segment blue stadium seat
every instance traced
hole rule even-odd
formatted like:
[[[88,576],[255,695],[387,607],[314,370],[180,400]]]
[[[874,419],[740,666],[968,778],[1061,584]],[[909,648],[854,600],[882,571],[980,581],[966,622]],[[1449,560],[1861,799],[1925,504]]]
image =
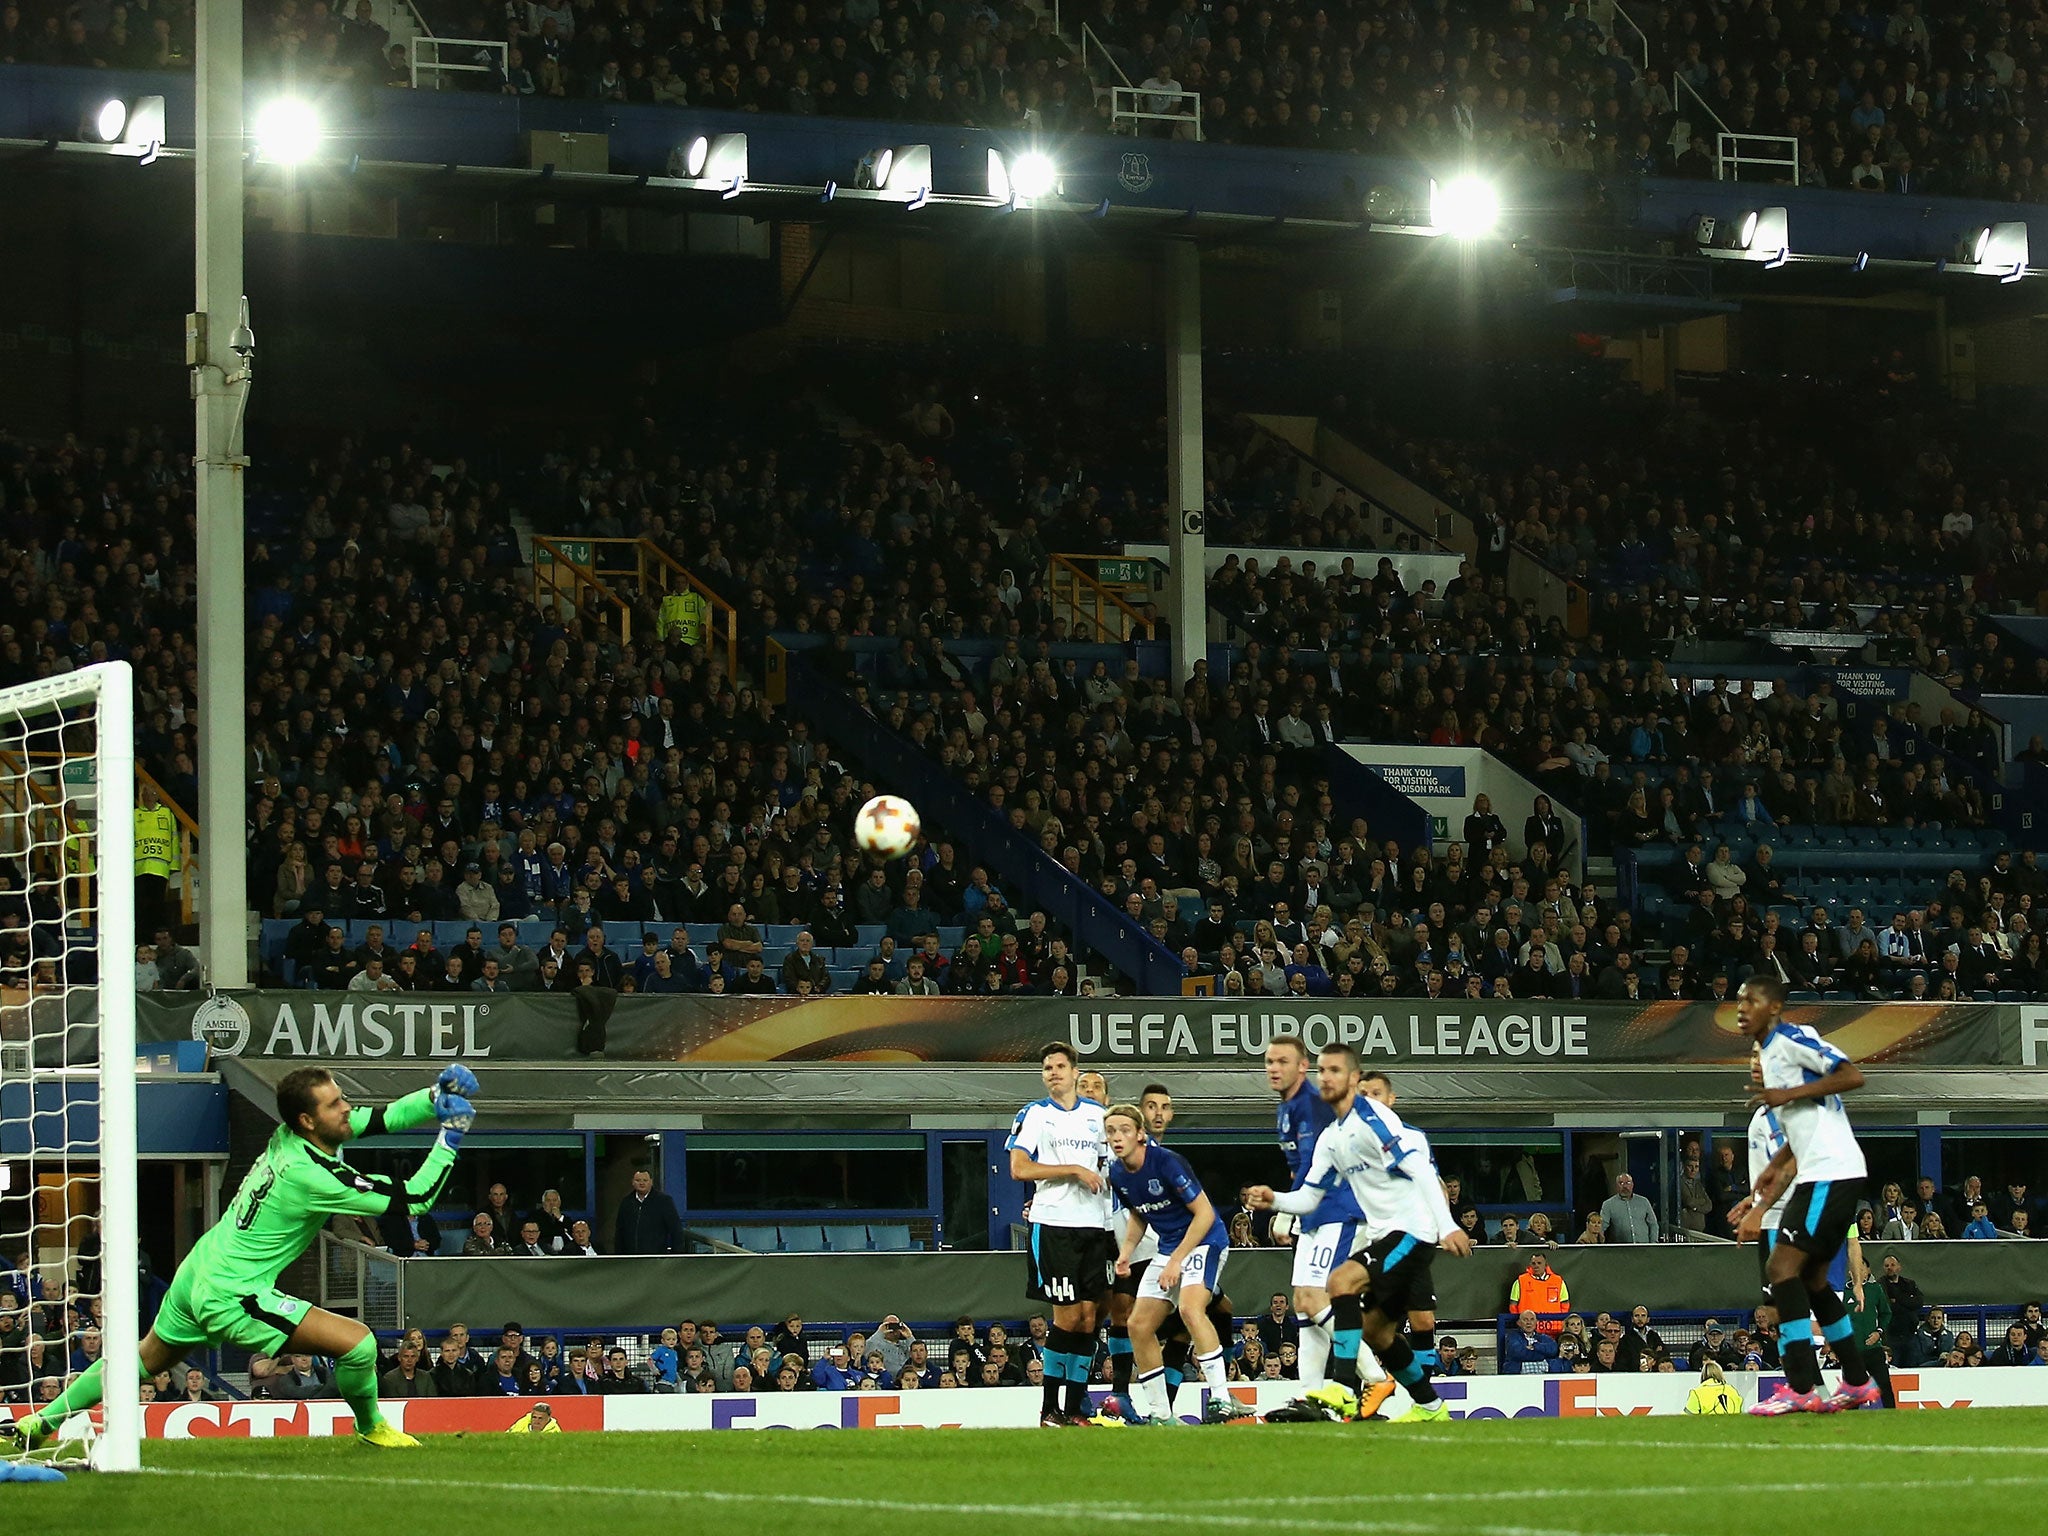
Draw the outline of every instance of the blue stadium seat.
[[[965,926],[943,926],[938,929],[938,936],[942,948],[949,951],[958,948],[964,941],[967,930]]]
[[[868,1251],[869,1246],[867,1230],[863,1225],[847,1226],[827,1226],[823,1228],[825,1251],[836,1253]]]
[[[886,924],[859,924],[856,929],[858,941],[863,948],[870,951],[879,944],[886,933]]]
[[[830,1251],[826,1240],[825,1229],[818,1225],[784,1226],[780,1228],[781,1244],[783,1251],[813,1253]]]
[[[731,1244],[735,1243],[734,1228],[729,1225],[708,1225],[685,1219],[685,1225],[690,1231],[703,1238]]]
[[[715,942],[721,925],[714,923],[687,923],[686,933],[691,942],[696,945],[703,945]]]
[[[914,1247],[908,1225],[882,1224],[871,1224],[868,1229],[870,1244],[877,1251],[909,1251]]]
[[[731,1240],[737,1245],[757,1253],[773,1253],[781,1250],[781,1243],[777,1228],[770,1226],[737,1226],[732,1229],[733,1234]]]

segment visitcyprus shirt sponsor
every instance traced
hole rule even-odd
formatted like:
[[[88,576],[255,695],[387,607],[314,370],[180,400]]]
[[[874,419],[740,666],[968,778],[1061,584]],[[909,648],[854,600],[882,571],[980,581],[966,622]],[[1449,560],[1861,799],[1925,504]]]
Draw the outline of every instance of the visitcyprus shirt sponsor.
[[[1802,1099],[1783,1105],[1776,1111],[1782,1132],[1797,1161],[1797,1180],[1802,1183],[1866,1177],[1867,1165],[1838,1094],[1822,1100]],[[1780,1023],[1765,1038],[1761,1052],[1762,1079],[1767,1088],[1791,1088],[1826,1076],[1849,1059],[1809,1028]]]
[[[1105,1174],[1109,1160],[1101,1106],[1083,1098],[1067,1110],[1048,1098],[1027,1105],[1016,1117],[1006,1145],[1010,1149],[1021,1149],[1037,1163],[1078,1165]],[[1031,1199],[1030,1221],[1038,1224],[1063,1227],[1106,1227],[1113,1201],[1105,1183],[1103,1193],[1092,1193],[1076,1179],[1068,1178],[1037,1183]]]

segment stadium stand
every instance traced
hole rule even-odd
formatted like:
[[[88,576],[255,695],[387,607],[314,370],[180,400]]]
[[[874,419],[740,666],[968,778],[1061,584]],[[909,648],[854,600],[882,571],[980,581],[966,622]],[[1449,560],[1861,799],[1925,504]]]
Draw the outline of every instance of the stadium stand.
[[[518,95],[990,128],[1049,136],[1132,128],[1193,138],[1199,101],[1202,137],[1224,143],[1404,156],[1524,172],[1715,175],[1722,133],[1783,141],[1768,163],[1786,180],[1844,190],[2048,201],[2048,180],[2031,132],[2043,63],[2037,20],[1982,1],[1938,6],[1797,7],[1758,22],[1752,8],[1710,0],[1681,8],[1461,7],[1425,22],[1295,4],[1149,7],[1102,0],[1059,16],[1025,7],[915,10],[862,1],[817,12],[761,3],[730,19],[721,5],[662,4],[612,16],[575,4],[521,4],[502,13],[452,0],[432,0],[419,13],[433,35],[487,45],[478,74],[428,75],[426,84]],[[248,49],[251,72],[313,89],[340,110],[367,91],[415,84],[407,53],[365,5],[327,9],[286,1],[249,6]],[[78,17],[26,6],[0,34],[0,62],[169,70],[191,67],[189,21],[154,11],[145,31],[120,12]]]

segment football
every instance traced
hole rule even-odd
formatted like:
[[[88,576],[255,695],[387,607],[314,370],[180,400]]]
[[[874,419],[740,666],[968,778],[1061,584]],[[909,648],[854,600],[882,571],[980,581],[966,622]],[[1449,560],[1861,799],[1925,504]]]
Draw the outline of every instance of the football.
[[[862,806],[856,817],[855,836],[862,849],[885,858],[894,859],[908,853],[920,836],[920,820],[916,810],[906,799],[884,793],[874,797]]]

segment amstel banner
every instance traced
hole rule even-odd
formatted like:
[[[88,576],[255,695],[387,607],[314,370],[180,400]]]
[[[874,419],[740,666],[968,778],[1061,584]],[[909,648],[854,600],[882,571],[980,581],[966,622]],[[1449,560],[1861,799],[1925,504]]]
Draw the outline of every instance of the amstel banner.
[[[139,1037],[146,1042],[203,1041],[218,1053],[249,1058],[394,1061],[447,1059],[540,1061],[591,1056],[609,1060],[711,1063],[834,1061],[992,1063],[1033,1061],[1047,1039],[1070,1039],[1086,1058],[1143,1062],[1224,1061],[1258,1057],[1275,1036],[1297,1035],[1312,1048],[1341,1041],[1376,1064],[1443,1065],[1727,1063],[1747,1059],[1732,1003],[1444,1002],[1403,999],[1359,1005],[1188,998],[1075,999],[1024,997],[749,997],[511,994],[482,998],[460,993],[368,994],[264,991],[175,1000],[154,993],[139,998]],[[1794,1005],[1787,1018],[1812,1027],[1861,1062],[1951,1066],[2033,1065],[2048,1037],[2048,1007],[1871,1003]]]

